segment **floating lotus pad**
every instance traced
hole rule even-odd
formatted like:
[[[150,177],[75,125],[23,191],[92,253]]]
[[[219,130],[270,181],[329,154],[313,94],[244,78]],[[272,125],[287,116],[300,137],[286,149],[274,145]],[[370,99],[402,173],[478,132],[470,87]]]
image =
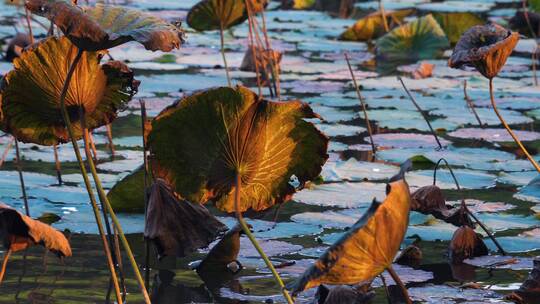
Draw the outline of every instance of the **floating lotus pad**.
[[[51,145],[68,142],[69,138],[60,110],[60,95],[70,64],[77,52],[76,47],[66,37],[60,38],[51,37],[46,39],[34,49],[26,52],[14,62],[15,69],[6,75],[2,93],[2,109],[4,116],[4,130],[15,135],[19,140],[44,145]],[[67,92],[65,103],[73,125],[75,138],[80,138],[82,134],[80,111],[82,106],[87,128],[94,129],[113,121],[117,115],[117,111],[123,108],[136,92],[138,85],[134,79],[133,74],[125,64],[115,61],[99,64],[100,54],[92,52],[87,52],[82,55],[80,63],[75,70],[73,81],[74,85],[70,86]]]
[[[386,33],[384,27],[382,14],[378,11],[358,20],[355,24],[351,26],[344,32],[340,35],[340,39],[355,41],[367,41],[378,38]],[[392,11],[385,11],[385,17],[390,28],[395,27],[398,23],[402,23],[404,18],[413,13],[413,10]]]
[[[86,7],[82,9],[68,2],[60,1],[36,0],[27,0],[25,6],[33,13],[47,18],[56,24],[64,33],[78,48],[88,51],[94,51],[108,49],[130,41],[136,41],[142,44],[146,49],[154,51],[159,50],[168,52],[175,48],[179,48],[183,41],[183,32],[180,28],[152,15],[125,7],[97,4],[93,7]]]
[[[458,181],[461,188],[466,189],[475,189],[490,188],[495,186],[496,175],[465,169],[452,169]],[[411,187],[420,187],[432,184],[433,180],[433,170],[420,170],[411,172],[407,175],[407,179]],[[442,189],[457,189],[453,179],[449,171],[445,169],[439,169],[437,172],[437,186]]]
[[[418,134],[412,133],[384,133],[382,134],[377,134],[373,135],[374,142],[378,146],[396,148],[408,148],[439,147],[433,135]],[[450,144],[450,142],[440,137],[439,140],[444,147]],[[370,136],[364,138],[364,140],[370,142]]]
[[[410,61],[414,62],[419,60],[435,58],[441,55],[444,50],[450,45],[444,32],[432,15],[428,15],[396,28],[376,41],[376,54],[379,61]]]
[[[319,185],[317,185],[312,188],[304,190],[295,195],[294,200],[306,204],[324,206],[331,206],[345,208],[351,208],[365,206],[369,204],[374,198],[381,200],[385,197],[385,184],[381,183],[372,183],[368,182],[358,183],[334,183]]]
[[[351,158],[345,161],[328,161],[324,167],[321,174],[325,182],[350,181],[374,181],[388,179],[399,172],[399,167],[388,165],[381,163],[358,161],[353,158]]]
[[[464,128],[452,132],[448,134],[449,136],[466,139],[476,139],[488,141],[493,142],[511,142],[514,140],[512,138],[505,129],[471,128]],[[517,137],[522,141],[534,141],[540,139],[540,133],[531,131],[514,131]]]
[[[262,210],[289,199],[296,189],[288,181],[293,175],[297,177],[301,188],[304,183],[317,177],[328,156],[326,152],[328,139],[311,124],[302,119],[318,117],[307,104],[297,101],[290,101],[286,103],[272,102],[260,99],[251,91],[243,87],[234,88],[216,88],[190,96],[166,109],[154,119],[148,139],[148,145],[157,165],[153,166],[155,175],[164,177],[171,183],[176,193],[192,202],[204,203],[212,199],[220,209],[230,212],[234,211],[234,188],[237,172],[242,178],[241,212],[249,209]]]

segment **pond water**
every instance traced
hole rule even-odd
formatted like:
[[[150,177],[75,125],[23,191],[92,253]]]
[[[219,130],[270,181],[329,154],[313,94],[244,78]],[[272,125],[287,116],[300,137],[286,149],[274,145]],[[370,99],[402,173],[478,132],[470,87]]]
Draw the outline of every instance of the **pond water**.
[[[281,80],[282,99],[300,99],[309,103],[325,120],[315,122],[330,138],[329,159],[322,172],[323,183],[302,191],[282,207],[274,224],[274,209],[249,220],[274,264],[289,265],[278,269],[287,282],[297,277],[365,211],[374,197],[382,200],[385,196],[385,182],[399,170],[399,163],[411,157],[422,159],[407,176],[411,191],[431,183],[434,163],[443,156],[454,169],[464,191],[458,192],[448,171],[439,170],[437,182],[450,202],[463,198],[499,240],[501,244],[519,262],[506,267],[492,268],[486,266],[505,259],[497,256],[496,246],[486,237],[485,241],[494,257],[458,265],[448,264],[447,247],[456,227],[412,211],[404,247],[416,240],[425,257],[415,268],[395,265],[396,270],[406,283],[413,300],[424,303],[504,303],[503,296],[518,288],[532,267],[532,258],[540,254],[540,187],[536,184],[525,186],[538,175],[529,162],[523,159],[489,106],[488,82],[476,72],[447,69],[446,57],[426,61],[434,65],[433,77],[413,80],[410,75],[376,65],[373,46],[360,42],[342,42],[335,39],[356,20],[335,18],[326,12],[279,10],[279,2],[271,2],[266,16],[268,32],[274,48],[284,52]],[[92,211],[70,145],[58,147],[65,185],[57,186],[52,148],[21,143],[24,173],[31,215],[37,217],[44,213],[54,213],[62,218],[52,225],[59,230],[69,229],[74,256],[61,261],[37,248],[13,255],[0,291],[0,303],[103,303],[109,284],[108,273]],[[148,52],[136,44],[127,44],[110,50],[112,58],[127,61],[142,82],[138,94],[111,127],[117,156],[110,158],[105,128],[96,130],[94,136],[98,151],[98,169],[105,187],[109,188],[143,163],[139,99],[144,99],[150,116],[154,116],[177,99],[198,90],[227,85],[219,47],[219,32],[198,33],[188,28],[186,45],[170,54]],[[203,281],[188,265],[203,258],[206,250],[182,259],[151,260],[151,294],[156,303],[261,303],[284,302],[271,276],[247,238],[241,240],[240,260],[246,268],[237,276]],[[540,147],[539,119],[540,87],[533,86],[531,40],[523,39],[495,82],[496,95],[502,114],[534,154]],[[475,11],[492,20],[503,23],[521,6],[521,1],[506,0],[442,1],[383,1],[389,9],[416,7],[422,12]],[[227,56],[234,84],[242,84],[256,91],[255,73],[238,71],[247,47],[248,26],[244,23],[225,33]],[[136,0],[115,3],[141,9],[170,20],[184,19],[194,0]],[[0,201],[23,211],[19,182],[12,149],[0,171]],[[369,119],[376,124],[375,144],[379,147],[375,162],[370,162],[369,139],[344,56],[345,51],[349,53],[368,106]],[[143,260],[143,214],[117,214],[139,262]],[[0,2],[0,37],[6,41],[15,33],[13,25],[23,31],[22,8]],[[401,76],[439,133],[444,149],[438,149],[421,114],[417,112],[395,76]],[[143,302],[136,283],[124,260],[129,303]],[[463,80],[468,82],[468,93],[476,106],[480,118],[489,128],[480,129],[463,96]],[[378,278],[373,284],[376,294],[373,303],[388,303],[381,282]],[[377,8],[377,1],[358,1],[356,8],[360,13]],[[37,17],[32,23],[35,35],[45,35],[44,19]],[[235,224],[235,219],[210,207],[229,228]],[[400,292],[388,276],[391,297],[400,302]],[[311,303],[315,290],[300,294],[299,303]],[[477,282],[482,289],[460,289],[466,282]],[[9,145],[8,136],[0,137],[0,152]],[[10,63],[0,62],[0,74],[11,70]]]

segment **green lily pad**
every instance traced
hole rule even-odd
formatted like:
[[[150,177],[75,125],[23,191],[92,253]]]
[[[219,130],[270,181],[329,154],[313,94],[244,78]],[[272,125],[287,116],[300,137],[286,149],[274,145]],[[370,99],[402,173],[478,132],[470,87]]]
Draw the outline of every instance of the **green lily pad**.
[[[368,41],[379,37],[385,34],[382,16],[380,12],[376,12],[360,19],[353,25],[340,35],[340,39],[354,41]],[[387,20],[389,27],[392,28],[396,26],[398,22],[401,23],[405,17],[409,16],[413,12],[412,8],[407,10],[391,11],[386,12],[385,16]]]
[[[379,61],[415,62],[419,60],[430,59],[440,56],[445,49],[449,46],[449,42],[444,32],[432,15],[428,15],[396,28],[376,41],[376,54]]]
[[[217,30],[222,29],[224,30],[244,22],[248,17],[244,0],[203,0],[191,8],[187,17],[187,22],[190,27],[198,31]]]
[[[466,31],[471,27],[477,25],[481,25],[485,23],[485,21],[477,15],[473,13],[467,12],[455,12],[449,13],[437,12],[432,15],[439,24],[445,33],[450,43],[453,44],[457,43],[462,34]]]
[[[108,193],[107,196],[113,208],[116,212],[137,213],[143,213],[145,208],[144,191],[144,168],[141,166],[114,185]]]

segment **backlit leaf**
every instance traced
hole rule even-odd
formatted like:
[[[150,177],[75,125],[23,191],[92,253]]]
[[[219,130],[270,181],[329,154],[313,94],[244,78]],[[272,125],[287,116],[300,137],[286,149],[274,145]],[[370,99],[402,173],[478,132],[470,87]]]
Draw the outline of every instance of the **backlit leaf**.
[[[354,41],[367,41],[378,38],[385,34],[385,31],[382,17],[380,12],[376,12],[360,19],[353,25],[340,35],[340,39]],[[408,10],[390,11],[386,11],[385,15],[390,28],[397,26],[399,21],[400,24],[406,16],[412,14],[413,10],[407,9]]]
[[[235,88],[227,87],[212,89],[190,96],[169,107],[156,117],[152,124],[152,130],[148,138],[148,145],[156,164],[152,166],[154,173],[169,181],[178,194],[189,201],[203,203],[213,199],[219,209],[229,212],[234,211],[234,188],[237,172],[242,178],[241,211],[252,209],[259,211],[288,200],[297,189],[289,181],[293,176],[297,177],[300,189],[307,181],[315,179],[321,173],[321,168],[328,156],[326,152],[328,139],[311,124],[303,119],[318,117],[308,105],[300,101],[272,102],[261,99],[249,89],[240,86]]]
[[[22,141],[45,145],[51,145],[68,142],[69,138],[60,109],[60,94],[71,63],[76,55],[78,49],[65,37],[59,38],[51,37],[38,44],[34,49],[26,51],[14,61],[14,69],[5,76],[2,88],[2,111],[4,118],[4,130],[12,134]],[[72,83],[67,92],[65,103],[73,125],[76,138],[80,138],[82,134],[80,111],[81,106],[84,110],[87,129],[93,129],[112,122],[117,117],[117,112],[123,108],[136,92],[138,83],[133,77],[133,72],[123,63],[114,60],[100,65],[101,54],[94,52],[84,52],[73,76]]]
[[[461,35],[471,27],[476,25],[480,25],[485,23],[485,21],[477,15],[469,12],[447,13],[436,12],[432,15],[439,24],[445,33],[448,39],[451,44],[455,44],[460,39]]]
[[[189,12],[187,18],[187,22],[190,27],[198,31],[217,30],[221,28],[226,29],[244,22],[248,17],[244,0],[204,0],[193,6]]]
[[[388,194],[383,203],[374,202],[362,217],[335,243],[298,279],[289,287],[294,294],[321,284],[328,284],[339,285],[344,284],[351,285],[364,281],[371,280],[385,270],[393,261],[407,230],[411,201],[408,184],[402,179],[389,184]]]

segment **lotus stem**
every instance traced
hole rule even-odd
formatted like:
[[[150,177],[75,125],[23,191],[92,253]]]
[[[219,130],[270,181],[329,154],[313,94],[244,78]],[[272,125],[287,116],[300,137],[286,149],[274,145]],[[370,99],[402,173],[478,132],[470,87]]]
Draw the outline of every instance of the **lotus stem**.
[[[480,118],[475,109],[473,101],[472,101],[468,95],[467,90],[467,80],[464,80],[463,93],[464,91],[464,98],[471,111],[472,111],[479,125],[479,126],[483,128],[484,126]]]
[[[259,14],[261,14],[262,22],[262,30],[265,40],[266,44],[266,48],[270,51],[272,62],[272,74],[274,85],[275,93],[279,101],[281,99],[280,88],[279,62],[276,58],[270,43],[270,40],[268,36],[264,11],[264,7]]]
[[[221,48],[221,52],[223,60],[226,73],[227,80],[229,88],[230,87],[232,87],[231,79],[230,76],[229,69],[225,53],[224,38],[224,33],[223,26],[221,26],[220,29],[220,36]]]
[[[511,136],[515,142],[526,156],[528,159],[538,172],[540,172],[540,166],[534,159],[523,145],[516,135],[513,132],[509,126],[499,112],[494,98],[493,87],[493,78],[489,79],[489,88],[490,94],[491,104],[495,113],[505,128]]]
[[[8,250],[4,255],[2,266],[0,272],[0,285],[2,284],[5,273],[7,266],[8,261],[10,257],[12,251],[10,250],[12,249],[8,249]]]
[[[87,174],[86,168],[79,149],[77,141],[75,140],[73,127],[66,109],[65,103],[65,99],[70,82],[76,67],[82,56],[83,50],[79,49],[76,56],[71,64],[65,80],[60,97],[60,104],[62,116],[66,125],[71,142],[78,162],[82,177],[90,199],[99,233],[103,244],[109,269],[115,290],[116,298],[118,303],[122,303],[122,298],[114,264],[113,263],[112,255],[107,241],[99,211],[91,184]]]
[[[151,303],[150,298],[147,291],[146,286],[140,272],[136,261],[130,247],[129,243],[126,238],[120,223],[110,204],[110,203],[100,181],[93,159],[91,157],[87,157],[87,162],[94,180],[96,188],[98,192],[99,197],[101,201],[106,208],[113,222],[114,226],[117,231],[128,257],[140,288],[146,303],[149,304]]]
[[[145,126],[147,113],[146,112],[145,101],[142,99],[140,100],[141,116],[142,143],[143,145],[143,155],[144,177],[144,187],[143,192],[145,211],[144,223],[146,229],[147,219],[148,198],[146,194],[146,189],[148,189],[148,171],[147,148]],[[150,270],[149,266],[150,262],[150,243],[148,239],[144,237],[145,249],[144,263],[145,279],[145,285],[149,287],[150,281]]]
[[[538,82],[536,70],[537,53],[538,45],[536,40],[537,36],[536,34],[537,34],[534,30],[530,21],[528,8],[527,5],[527,0],[523,0],[522,2],[522,6],[524,15],[527,25],[532,37],[534,38],[536,45],[534,52],[532,54],[532,67],[534,83],[535,86],[538,86]]]
[[[377,1],[379,2],[379,11],[380,11],[383,24],[385,32],[389,32],[390,31],[388,23],[386,17],[386,15],[383,3],[382,4],[382,0]]]
[[[89,133],[89,138],[88,138],[91,150],[93,155],[93,158],[97,163],[98,159],[98,153],[96,148],[94,139],[92,133]]]
[[[8,144],[3,153],[1,158],[0,159],[0,168],[1,168],[6,159],[9,152],[15,139],[14,137],[11,137],[11,139]]]
[[[438,148],[441,149],[443,148],[442,145],[439,140],[437,135],[428,119],[428,118],[425,113],[420,107],[404,83],[404,82],[400,76],[398,76],[398,79],[401,83],[403,87],[411,101],[422,116],[426,122],[428,126],[438,145]]]
[[[30,13],[27,7],[25,6],[24,5],[25,9],[25,17],[28,29],[28,33],[30,40],[31,45],[34,44],[34,39],[33,32],[31,27],[30,18]]]
[[[407,304],[412,304],[412,302],[410,298],[407,290],[404,284],[399,277],[390,264],[386,269],[387,271],[395,282],[400,288],[402,292],[404,297]]]
[[[253,34],[254,29],[253,28],[253,23],[252,18],[253,18],[250,4],[250,0],[245,0],[245,4],[247,9],[248,16],[249,34],[249,44],[251,49],[253,61],[255,65],[256,75],[257,85],[258,87],[259,97],[262,98],[262,88],[261,77],[259,69],[259,66],[256,54],[255,41]]]
[[[386,282],[386,278],[385,280],[384,275],[380,274],[379,276],[383,284],[385,291],[385,292],[387,298],[388,304],[392,304],[390,293],[388,289],[387,283]]]
[[[271,262],[268,257],[260,246],[244,219],[240,210],[241,181],[241,177],[238,173],[236,176],[235,203],[235,211],[238,221],[246,235],[252,243],[267,266],[270,270],[275,280],[281,288],[282,293],[288,304],[295,304],[291,296],[285,287],[284,283],[280,276]]]
[[[113,141],[112,128],[111,124],[110,123],[106,125],[107,134],[109,149],[110,149],[111,157],[113,160],[115,157],[115,149]],[[97,161],[97,153],[95,153],[95,157]]]
[[[100,199],[102,215],[104,220],[105,225],[105,229],[107,234],[109,244],[109,248],[113,248],[112,260],[113,264],[118,266],[119,273],[120,279],[120,285],[123,291],[122,295],[122,299],[124,299],[126,290],[124,276],[122,268],[120,267],[121,263],[121,257],[120,250],[115,245],[115,241],[114,236],[108,217],[106,208],[104,205],[102,200]],[[89,137],[89,133],[85,123],[84,114],[81,107],[80,115],[81,119],[81,123],[83,130],[83,138],[84,148],[85,154],[87,159],[92,157],[90,150]]]
[[[55,167],[57,175],[58,183],[60,185],[62,185],[62,181],[61,166],[58,155],[58,148],[56,144],[54,145],[53,146],[53,150],[55,162]]]
[[[25,208],[25,212],[27,216],[30,216],[30,213],[25,185],[24,178],[22,170],[22,164],[20,155],[20,151],[17,138],[15,138],[16,161],[16,165],[19,177],[22,195]]]
[[[488,236],[494,243],[502,255],[506,255],[506,253],[502,247],[493,235],[485,225],[472,213],[466,205],[463,197],[461,203],[468,215],[472,217],[475,222],[485,231]],[[441,162],[444,161],[452,176],[456,186],[457,190],[461,192],[461,188],[457,179],[451,167],[446,159],[442,158],[437,161],[434,171],[433,180],[433,185],[436,185],[436,181],[437,171]]]
[[[362,110],[364,114],[364,118],[367,128],[370,139],[371,146],[374,157],[375,155],[377,150],[374,142],[372,129],[371,126],[368,115],[366,107],[365,102],[360,92],[360,90],[350,62],[350,57],[349,59],[348,53],[345,52],[344,56],[345,56],[346,61],[355,87],[357,96],[362,108]]]

